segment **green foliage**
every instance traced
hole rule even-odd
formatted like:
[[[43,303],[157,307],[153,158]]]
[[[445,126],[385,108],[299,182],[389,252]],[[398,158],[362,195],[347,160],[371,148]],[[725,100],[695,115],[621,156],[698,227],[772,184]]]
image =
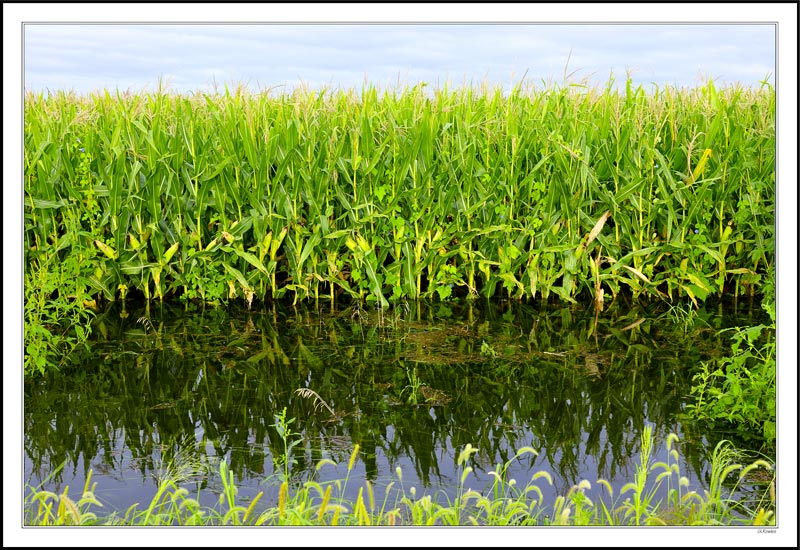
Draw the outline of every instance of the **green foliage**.
[[[466,488],[466,480],[474,470],[469,464],[471,457],[480,450],[467,444],[456,459],[460,477],[456,498],[443,500],[435,495],[417,495],[416,487],[404,488],[401,468],[396,469],[396,479],[389,483],[379,508],[372,484],[367,480],[354,501],[343,499],[348,479],[322,484],[313,480],[290,485],[287,479],[281,484],[277,503],[258,513],[255,507],[264,493],[259,492],[248,507],[237,504],[235,481],[224,460],[219,462],[223,487],[218,509],[205,508],[174,480],[166,479],[160,483],[157,492],[145,510],[132,506],[121,519],[115,513],[102,519],[89,509],[101,505],[94,496],[95,484],[89,489],[90,472],[80,500],[76,504],[68,495],[68,487],[61,496],[29,487],[24,504],[26,524],[36,526],[61,525],[336,525],[346,526],[405,525],[421,526],[464,525],[502,526],[517,525],[631,526],[636,525],[775,525],[774,492],[770,491],[753,507],[742,507],[727,497],[724,482],[739,470],[738,484],[755,470],[772,471],[772,466],[761,458],[746,466],[735,462],[743,456],[723,440],[714,451],[710,486],[702,495],[692,491],[680,492],[685,481],[677,467],[678,455],[673,446],[679,439],[673,434],[669,436],[667,446],[672,464],[662,463],[650,464],[652,433],[646,430],[642,435],[641,461],[637,469],[636,480],[622,488],[621,494],[632,493],[622,504],[608,504],[600,496],[596,505],[586,494],[592,484],[585,480],[570,489],[565,496],[558,496],[552,507],[543,502],[539,479],[552,484],[552,477],[545,471],[536,472],[524,487],[518,487],[516,480],[507,478],[506,473],[511,462],[539,454],[531,447],[523,447],[491,473],[492,485],[484,492]],[[669,489],[667,501],[656,500],[656,495],[663,482],[671,483],[675,476],[679,477],[677,488]],[[356,445],[348,463],[347,476],[353,468],[359,449]],[[329,459],[322,459],[316,469],[337,464]],[[605,480],[597,481],[613,495],[613,490]],[[659,470],[660,474],[651,482],[648,474]],[[332,494],[335,487],[339,496]]]
[[[177,297],[214,303],[241,298],[247,302],[292,296],[294,300],[346,297],[383,308],[401,299],[501,296],[523,299],[554,296],[566,302],[629,291],[634,296],[688,300],[696,307],[708,297],[759,293],[774,259],[775,145],[775,88],[715,87],[712,81],[688,91],[667,87],[647,93],[628,82],[624,92],[612,88],[519,86],[509,93],[483,88],[425,90],[424,84],[400,90],[298,91],[280,96],[227,89],[221,94],[112,94],[28,93],[25,98],[25,241],[27,249],[70,250],[78,257],[93,297],[111,301],[135,293],[147,299]]]
[[[72,353],[85,344],[91,332],[90,322],[95,314],[84,304],[89,298],[86,284],[80,274],[81,270],[80,259],[70,254],[62,260],[49,253],[43,253],[30,263],[25,273],[24,294],[24,372],[26,376],[36,373],[44,374],[50,370],[59,370],[69,359]]]
[[[636,468],[635,479],[621,488],[619,497],[615,500],[611,486],[604,480],[598,480],[598,484],[604,486],[613,500],[610,504],[600,497],[588,524],[619,525],[729,525],[750,524],[755,525],[774,524],[774,466],[762,459],[758,459],[745,466],[737,462],[745,457],[745,453],[735,450],[729,441],[723,440],[718,443],[711,458],[711,476],[708,487],[702,494],[688,489],[689,480],[681,475],[677,445],[679,438],[674,433],[667,436],[666,445],[669,459],[651,464],[652,446],[652,429],[647,425],[641,435],[640,461]],[[730,497],[739,485],[747,481],[749,474],[758,469],[763,469],[772,480],[757,502],[751,503],[738,501]],[[729,479],[737,470],[740,474],[731,488]],[[666,500],[658,496],[666,482]],[[618,504],[618,499],[629,493],[623,502]],[[652,473],[657,474],[653,480]]]
[[[96,483],[91,483],[92,472],[89,470],[81,497],[76,501],[69,497],[69,486],[66,487],[61,495],[28,487],[28,493],[25,498],[25,521],[27,525],[46,526],[61,526],[92,525],[99,524],[98,516],[89,509],[93,506],[102,507],[95,495]]]
[[[687,405],[687,412],[696,419],[711,423],[727,424],[746,440],[751,439],[754,432],[758,434],[756,438],[765,441],[774,448],[776,437],[776,353],[774,303],[763,305],[770,313],[773,321],[768,325],[761,324],[749,327],[724,330],[720,333],[731,333],[731,355],[701,363],[701,370],[693,378],[691,393],[696,401]]]
[[[276,429],[283,444],[283,453],[274,457],[276,466],[281,467],[284,481],[289,480],[291,466],[297,462],[293,456],[293,448],[303,440],[293,437],[299,435],[293,432],[290,425],[295,422],[295,418],[286,418],[287,414],[287,410],[285,406],[279,414],[275,415],[275,422],[272,426]]]
[[[485,357],[492,359],[496,358],[498,355],[497,351],[488,343],[483,340],[481,344],[480,354]]]
[[[405,373],[409,384],[406,384],[401,392],[401,395],[408,393],[406,399],[408,404],[417,405],[421,399],[420,388],[423,382],[419,379],[416,368],[407,369]]]

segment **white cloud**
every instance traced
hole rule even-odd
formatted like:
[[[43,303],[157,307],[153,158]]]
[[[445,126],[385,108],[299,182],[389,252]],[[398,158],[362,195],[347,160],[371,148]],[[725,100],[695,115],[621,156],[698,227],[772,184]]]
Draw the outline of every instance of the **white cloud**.
[[[481,81],[486,77],[494,84],[507,85],[527,71],[527,81],[559,81],[565,72],[576,72],[576,78],[588,77],[603,85],[611,73],[622,77],[632,67],[634,79],[681,85],[696,84],[697,70],[750,85],[767,74],[757,69],[774,66],[774,27],[770,25],[486,25],[319,24],[219,25],[63,25],[25,25],[25,82],[27,89],[62,88],[84,91],[99,87],[138,83],[138,87],[151,86],[164,74],[172,74],[174,86],[190,89],[209,86],[212,81],[258,82],[264,85],[304,82],[310,86],[360,87],[365,77],[378,84],[396,81],[400,75],[411,81],[444,82]]]

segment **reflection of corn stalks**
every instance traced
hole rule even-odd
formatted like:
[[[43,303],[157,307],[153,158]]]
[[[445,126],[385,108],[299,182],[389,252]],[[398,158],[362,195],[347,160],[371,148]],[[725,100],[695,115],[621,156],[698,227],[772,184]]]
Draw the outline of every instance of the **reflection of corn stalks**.
[[[155,332],[155,329],[151,321],[148,317],[144,316],[141,316],[136,322],[143,325],[145,329],[145,333],[149,330]]]
[[[360,306],[360,302],[355,302],[351,316],[351,320],[356,321],[362,322],[366,321],[366,313],[363,312]]]
[[[145,334],[149,331],[153,333],[159,346],[161,346],[161,335],[159,330],[156,330],[151,321],[148,317],[142,315],[136,322],[144,326]]]
[[[336,416],[334,412],[330,406],[313,390],[309,388],[300,388],[295,391],[300,397],[307,398],[312,398],[314,402],[314,411],[316,412],[320,407],[324,407],[329,411],[332,416]]]
[[[696,313],[691,307],[684,307],[680,305],[676,306],[671,306],[667,314],[670,320],[676,325],[682,325],[684,333],[688,332],[694,325]]]
[[[584,358],[585,363],[584,368],[587,374],[592,377],[600,379],[602,377],[599,365],[601,361],[600,356],[596,354],[592,353],[587,353]]]
[[[419,400],[420,390],[422,383],[417,374],[416,368],[409,370],[407,368],[407,377],[410,383],[405,386],[401,392],[401,396],[408,391],[407,403],[414,405],[418,404]]]
[[[395,330],[410,314],[410,307],[407,301],[403,299],[391,309],[391,313],[384,314],[384,308],[378,308],[378,326],[383,327],[388,327]]]
[[[400,307],[403,312],[404,312],[406,316],[409,316],[411,312],[410,307],[407,300],[404,298],[400,303]]]

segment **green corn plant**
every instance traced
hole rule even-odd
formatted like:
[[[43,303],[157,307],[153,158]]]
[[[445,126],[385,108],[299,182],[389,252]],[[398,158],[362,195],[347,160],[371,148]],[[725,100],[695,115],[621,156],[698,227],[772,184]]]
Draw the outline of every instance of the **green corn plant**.
[[[453,294],[572,300],[595,299],[598,284],[614,296],[627,291],[636,299],[691,300],[698,305],[709,297],[759,292],[774,261],[775,154],[775,89],[770,85],[716,87],[711,81],[686,91],[667,87],[647,90],[628,79],[620,90],[581,83],[543,88],[521,83],[508,93],[484,86],[432,89],[424,84],[382,92],[366,84],[359,92],[299,89],[287,95],[251,94],[242,86],[201,94],[101,92],[84,96],[62,92],[25,95],[24,218],[26,252],[48,249],[80,258],[92,293],[109,301],[137,289],[147,300],[173,296],[213,301],[234,297],[276,299],[291,291],[296,301],[328,296],[332,303],[340,292],[384,305],[390,300],[448,297]],[[589,254],[586,236],[607,210],[608,227],[595,237],[599,252]],[[350,248],[343,232],[362,235],[370,251]],[[180,247],[168,261],[167,251],[178,242]]]

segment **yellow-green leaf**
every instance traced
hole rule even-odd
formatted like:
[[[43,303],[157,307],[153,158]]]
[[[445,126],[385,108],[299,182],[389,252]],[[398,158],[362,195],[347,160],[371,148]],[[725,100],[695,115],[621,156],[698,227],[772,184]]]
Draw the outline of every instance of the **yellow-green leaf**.
[[[101,241],[95,239],[95,245],[109,258],[113,260],[117,259],[118,255],[116,251]]]
[[[179,242],[175,242],[164,254],[164,261],[165,263],[170,261],[173,256],[178,249],[180,244]]]

